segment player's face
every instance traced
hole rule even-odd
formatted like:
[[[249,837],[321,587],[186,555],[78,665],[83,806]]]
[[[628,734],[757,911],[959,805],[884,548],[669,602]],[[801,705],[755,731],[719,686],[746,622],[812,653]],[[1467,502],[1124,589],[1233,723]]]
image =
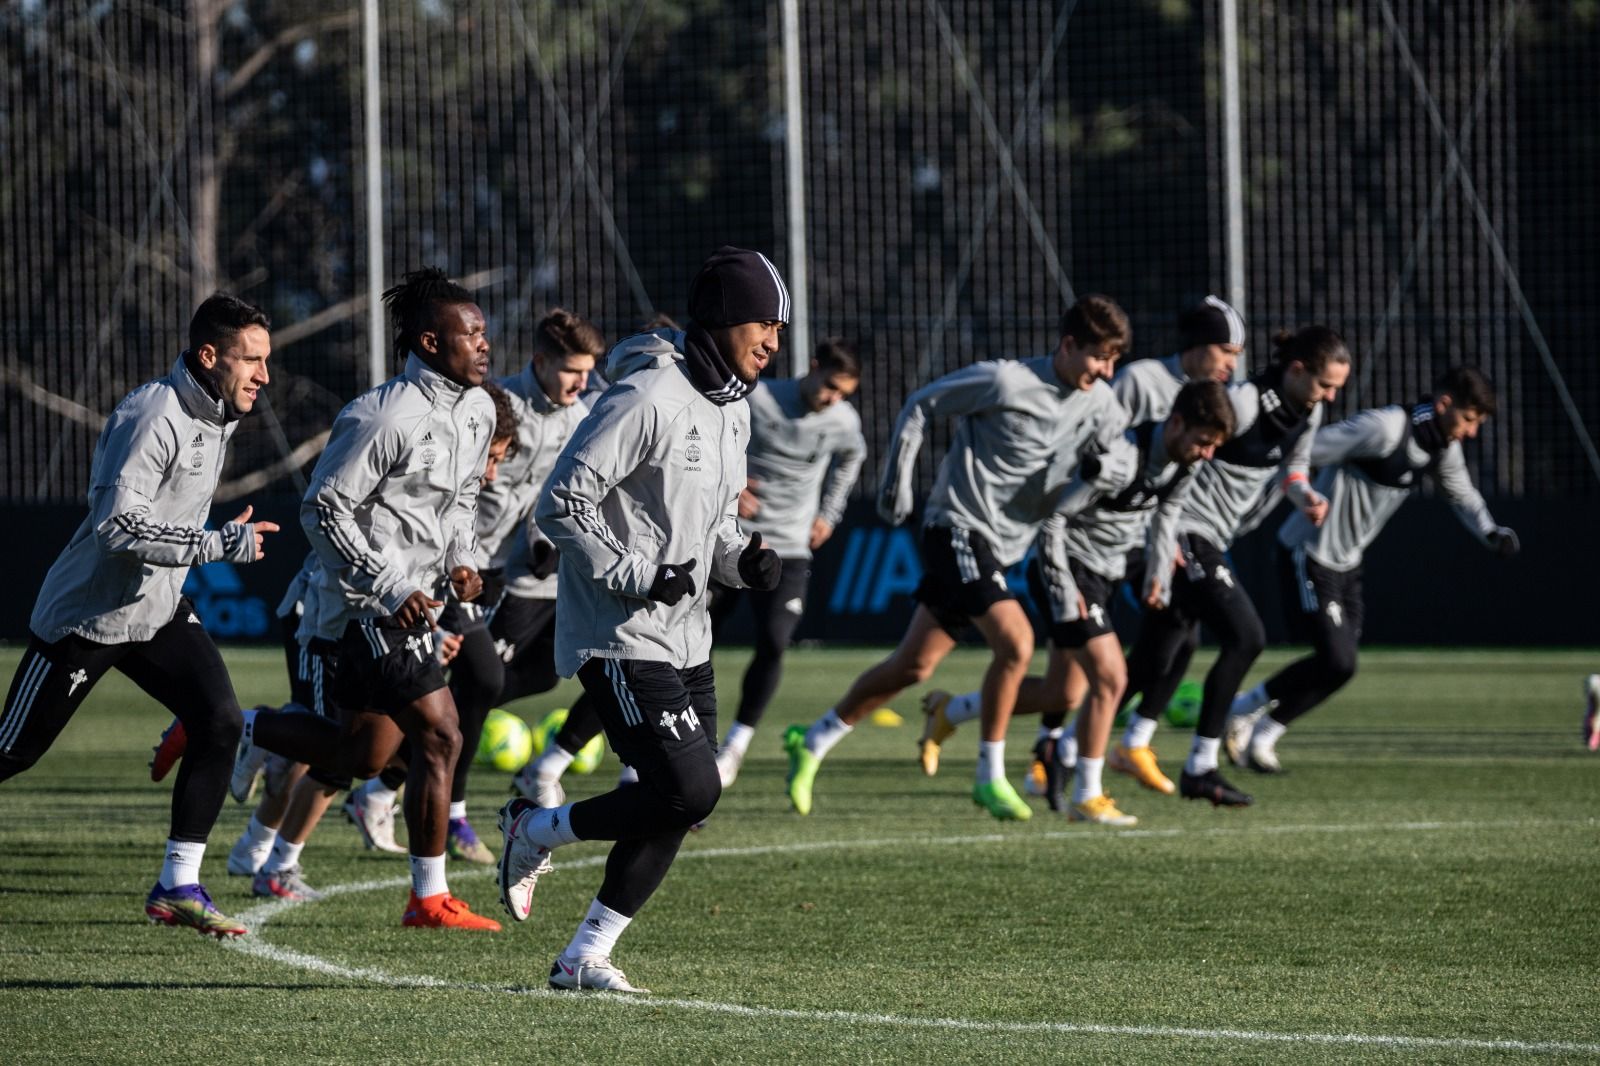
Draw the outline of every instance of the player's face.
[[[752,385],[779,350],[779,336],[783,328],[781,321],[743,323],[708,331],[736,376],[744,385]]]
[[[481,480],[485,485],[496,481],[499,464],[504,461],[512,439],[504,436],[504,438],[494,438],[491,442],[488,453],[485,470]]]
[[[1185,426],[1181,416],[1173,414],[1166,435],[1168,456],[1173,461],[1185,466],[1212,459],[1216,450],[1225,440],[1225,435],[1219,431],[1209,428]]]
[[[1301,362],[1290,362],[1285,375],[1285,390],[1292,399],[1308,410],[1323,402],[1331,402],[1336,398],[1338,390],[1344,386],[1351,368],[1350,362],[1329,360],[1317,373],[1309,372]]]
[[[240,330],[221,350],[204,344],[196,354],[202,365],[210,372],[223,400],[232,410],[242,415],[251,411],[262,389],[269,383],[268,363],[271,352],[270,335],[265,328],[253,325]]]
[[[1226,383],[1231,380],[1245,346],[1238,344],[1209,344],[1190,349],[1185,354],[1185,370],[1192,380],[1199,381],[1211,380]]]
[[[802,381],[800,391],[808,409],[814,412],[820,412],[848,398],[855,393],[859,385],[859,378],[838,372],[823,373],[814,360],[810,372]]]
[[[1055,357],[1054,366],[1058,378],[1064,383],[1081,391],[1088,391],[1097,380],[1110,380],[1121,353],[1120,348],[1115,342],[1080,345],[1073,337],[1063,337]]]
[[[1487,416],[1476,407],[1456,405],[1450,395],[1446,394],[1435,402],[1436,416],[1440,427],[1448,441],[1460,441],[1476,438]]]
[[[578,401],[587,387],[588,376],[596,364],[596,356],[591,353],[572,353],[562,356],[549,355],[542,352],[536,352],[533,359],[534,375],[548,399],[558,406],[569,406]]]
[[[485,317],[477,304],[450,304],[437,309],[433,330],[424,330],[419,336],[422,357],[437,371],[456,383],[468,387],[481,385],[488,378],[490,345],[487,338]]]

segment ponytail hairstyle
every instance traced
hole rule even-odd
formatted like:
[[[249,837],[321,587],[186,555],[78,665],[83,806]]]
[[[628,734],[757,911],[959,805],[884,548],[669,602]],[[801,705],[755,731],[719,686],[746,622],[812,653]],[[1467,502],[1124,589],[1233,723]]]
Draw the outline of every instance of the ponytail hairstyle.
[[[539,322],[534,333],[534,351],[558,358],[564,358],[570,355],[585,354],[597,357],[605,351],[605,339],[598,328],[574,312],[558,307],[550,310]]]
[[[1351,363],[1351,355],[1341,335],[1329,327],[1314,324],[1294,331],[1280,330],[1273,338],[1273,364],[1284,368],[1292,362],[1299,362],[1311,374],[1319,374],[1331,363]]]
[[[474,297],[465,288],[450,280],[441,268],[427,267],[403,275],[401,282],[384,292],[382,298],[389,310],[395,328],[394,351],[397,358],[403,359],[407,353],[421,348],[418,339],[422,332],[436,331],[438,310],[446,306],[475,303]]]

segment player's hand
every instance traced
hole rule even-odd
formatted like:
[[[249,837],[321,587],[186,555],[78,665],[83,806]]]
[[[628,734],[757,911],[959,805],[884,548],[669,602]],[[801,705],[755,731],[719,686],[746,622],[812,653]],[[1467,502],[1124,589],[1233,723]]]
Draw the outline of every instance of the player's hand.
[[[1302,513],[1310,520],[1314,527],[1320,527],[1326,518],[1329,508],[1328,500],[1320,496],[1315,496],[1301,508]]]
[[[442,630],[435,630],[438,641],[437,659],[441,666],[448,665],[458,654],[464,642],[464,636],[460,634],[447,632]]]
[[[270,522],[255,522],[252,528],[254,536],[254,559],[258,560],[264,557],[264,534],[279,531],[280,525]],[[253,512],[253,505],[248,505],[232,522],[242,526],[250,523],[250,517]]]
[[[458,601],[464,603],[471,602],[483,592],[483,581],[476,570],[465,566],[457,566],[450,571],[450,582],[452,591]]]
[[[1077,595],[1077,619],[1082,620],[1088,618],[1087,604],[1085,598],[1080,591]]]
[[[754,493],[760,483],[754,478],[748,478],[746,486],[739,494],[737,509],[738,517],[749,520],[756,517],[760,510],[760,501]]]
[[[834,530],[834,526],[826,520],[817,516],[813,521],[809,538],[809,548],[814,551],[821,547],[831,536]]]
[[[738,571],[740,578],[748,587],[761,591],[769,591],[777,587],[781,576],[782,564],[775,551],[762,548],[762,534],[758,531],[753,533],[750,541],[738,559]]]
[[[666,563],[661,566],[646,595],[650,600],[673,606],[686,596],[692,597],[698,589],[692,575],[698,561],[692,558],[682,563]]]
[[[1144,599],[1144,605],[1151,609],[1160,610],[1165,606],[1164,588],[1160,579],[1153,576],[1148,583]]]
[[[1488,545],[1502,558],[1508,558],[1520,552],[1520,541],[1514,530],[1509,527],[1501,526],[1490,532],[1487,536]]]
[[[898,526],[904,523],[913,510],[913,495],[911,484],[901,485],[886,485],[882,487],[877,502],[877,510],[881,518],[892,526]]]
[[[419,590],[411,593],[400,607],[391,617],[398,628],[420,628],[432,626],[434,618],[433,612],[444,606],[444,602],[432,599],[425,593]]]

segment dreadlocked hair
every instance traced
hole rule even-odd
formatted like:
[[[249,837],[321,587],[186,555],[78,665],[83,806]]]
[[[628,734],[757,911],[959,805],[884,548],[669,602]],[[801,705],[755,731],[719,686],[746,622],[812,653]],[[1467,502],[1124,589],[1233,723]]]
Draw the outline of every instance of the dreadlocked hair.
[[[419,333],[435,329],[437,309],[444,306],[474,303],[472,293],[450,279],[441,268],[428,267],[404,274],[401,282],[385,291],[382,298],[389,310],[395,329],[394,351],[397,358],[403,359],[408,352],[417,349]]]

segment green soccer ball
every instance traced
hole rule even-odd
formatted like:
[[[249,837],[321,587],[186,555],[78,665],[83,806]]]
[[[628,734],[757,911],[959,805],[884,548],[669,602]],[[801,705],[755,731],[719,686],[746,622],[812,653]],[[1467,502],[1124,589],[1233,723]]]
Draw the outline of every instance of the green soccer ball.
[[[570,768],[573,773],[588,775],[599,766],[604,754],[603,734],[596,734],[576,755]],[[534,746],[536,751],[543,752],[565,723],[569,712],[568,708],[558,708],[548,713],[541,721],[535,733]]]
[[[1192,728],[1197,724],[1203,697],[1203,688],[1200,683],[1190,680],[1185,680],[1180,684],[1166,709],[1165,716],[1168,723],[1175,728],[1186,729]]]
[[[534,732],[522,718],[498,708],[489,710],[480,738],[475,760],[477,764],[490,767],[503,772],[514,772],[527,763],[534,751]]]

